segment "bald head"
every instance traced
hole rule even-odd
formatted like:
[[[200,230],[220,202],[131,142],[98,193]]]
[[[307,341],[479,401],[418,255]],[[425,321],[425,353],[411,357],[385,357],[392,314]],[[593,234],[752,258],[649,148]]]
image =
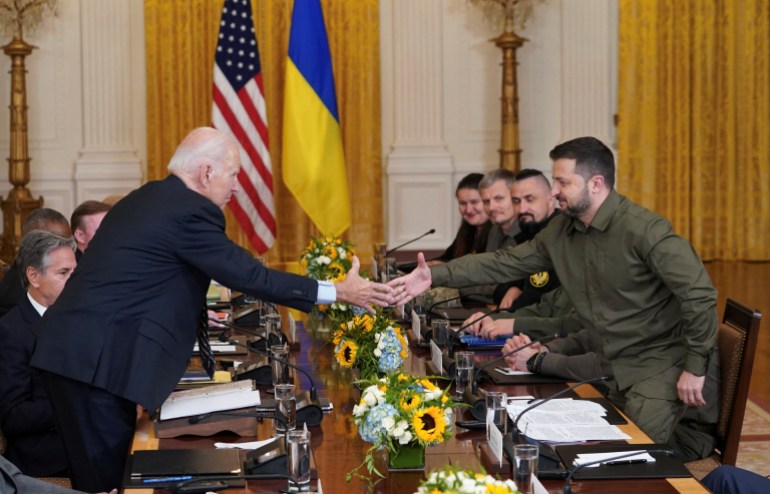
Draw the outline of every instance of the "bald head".
[[[224,207],[229,201],[232,194],[237,191],[237,183],[236,179],[240,166],[240,155],[238,143],[231,137],[215,129],[207,127],[201,127],[194,130],[181,142],[170,161],[168,167],[169,172],[180,178],[187,187],[205,196],[220,207]]]

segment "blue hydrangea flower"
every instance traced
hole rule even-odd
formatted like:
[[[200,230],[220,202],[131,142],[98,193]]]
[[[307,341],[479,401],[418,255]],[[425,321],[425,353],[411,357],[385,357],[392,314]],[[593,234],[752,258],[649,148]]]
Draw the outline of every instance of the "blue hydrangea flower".
[[[403,360],[400,354],[402,348],[401,343],[392,327],[388,327],[382,334],[378,343],[378,349],[382,351],[378,364],[378,370],[385,373],[393,372],[401,367]]]
[[[382,423],[386,417],[396,416],[397,412],[396,408],[392,405],[388,403],[383,403],[373,407],[368,413],[364,422],[359,425],[359,434],[364,441],[374,444],[376,444],[388,433]]]

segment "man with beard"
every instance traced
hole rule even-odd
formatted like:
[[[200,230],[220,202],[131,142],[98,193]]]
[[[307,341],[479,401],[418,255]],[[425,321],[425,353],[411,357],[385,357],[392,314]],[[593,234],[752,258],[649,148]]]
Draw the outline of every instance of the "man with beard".
[[[530,240],[545,227],[559,212],[555,210],[550,184],[541,171],[532,169],[524,169],[516,174],[511,190],[512,200],[517,213],[517,219],[520,231],[514,238],[517,245]],[[553,270],[549,270],[533,274],[528,278],[517,280],[511,283],[498,285],[493,298],[499,307],[514,311],[518,309],[538,302],[543,294],[548,292],[559,286],[558,278]]]
[[[620,408],[655,442],[672,444],[688,459],[708,456],[714,448],[713,432],[719,413],[716,292],[701,261],[687,240],[675,234],[667,220],[620,195],[614,189],[615,165],[612,151],[594,137],[582,137],[557,145],[550,153],[553,164],[553,192],[563,212],[530,242],[493,253],[465,257],[440,266],[427,267],[422,254],[418,254],[418,267],[407,276],[392,281],[397,305],[403,304],[435,283],[452,286],[509,281],[546,269],[555,269],[601,363],[607,361],[615,378],[607,382],[608,398]]]

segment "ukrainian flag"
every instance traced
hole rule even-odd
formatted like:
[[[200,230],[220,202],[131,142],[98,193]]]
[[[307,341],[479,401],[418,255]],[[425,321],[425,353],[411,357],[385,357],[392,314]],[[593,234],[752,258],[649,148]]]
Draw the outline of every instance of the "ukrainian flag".
[[[350,205],[330,52],[320,0],[295,0],[293,11],[286,71],[286,83],[284,109],[282,174],[285,184],[323,235],[339,235],[350,226]]]

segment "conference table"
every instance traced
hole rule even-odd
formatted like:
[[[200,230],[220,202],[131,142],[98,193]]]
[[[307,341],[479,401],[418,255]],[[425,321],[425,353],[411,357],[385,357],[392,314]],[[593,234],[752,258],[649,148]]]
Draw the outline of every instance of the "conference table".
[[[361,440],[352,419],[352,409],[360,398],[360,391],[352,385],[355,375],[351,370],[340,367],[335,360],[329,333],[305,329],[304,325],[298,324],[297,338],[301,350],[292,353],[293,362],[313,374],[318,394],[329,398],[333,405],[333,411],[326,414],[320,427],[310,427],[312,439],[312,450],[323,493],[367,493],[410,494],[416,491],[420,481],[432,470],[448,464],[465,468],[480,469],[482,465],[480,446],[485,441],[485,432],[455,427],[455,433],[451,439],[437,446],[426,448],[424,472],[387,472],[384,453],[378,456],[376,467],[387,476],[383,479],[374,478],[371,483],[356,479],[346,482],[346,473],[359,465],[370,445]],[[146,413],[139,417],[132,450],[206,448],[213,448],[214,442],[248,442],[271,437],[273,433],[272,419],[257,421],[256,437],[241,437],[234,434],[225,433],[210,437],[186,436],[170,439],[159,439],[155,436],[152,422]],[[710,492],[693,478],[672,479],[596,480],[572,481],[573,493],[619,493],[630,494],[705,493]],[[564,388],[564,384],[515,385],[498,386],[483,381],[481,389],[505,391],[509,395],[529,395],[544,398]],[[249,480],[245,488],[232,488],[219,492],[230,493],[274,493],[287,486],[286,479]],[[418,375],[430,375],[425,363],[431,359],[428,350],[410,348],[410,355],[404,365],[405,371]],[[631,437],[628,443],[643,444],[652,442],[643,432],[630,422],[618,427]],[[574,390],[579,397],[599,397],[599,393],[590,385],[583,385]],[[542,480],[549,492],[562,492],[564,480]],[[167,491],[148,489],[125,489],[128,494],[147,494]],[[295,379],[302,389],[307,389],[307,378],[295,372]],[[477,352],[477,359],[494,359],[495,352]],[[468,410],[456,409],[454,417],[462,417]],[[510,473],[500,475],[509,479]]]

